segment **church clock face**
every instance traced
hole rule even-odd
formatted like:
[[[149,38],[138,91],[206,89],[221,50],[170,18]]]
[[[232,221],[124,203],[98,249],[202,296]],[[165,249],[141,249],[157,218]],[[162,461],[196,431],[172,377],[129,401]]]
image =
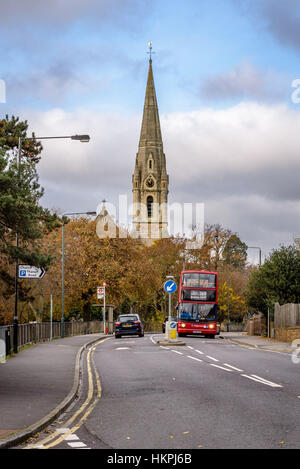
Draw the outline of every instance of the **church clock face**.
[[[154,179],[153,181],[152,177],[149,177],[146,181],[146,185],[148,188],[152,188],[154,185]]]

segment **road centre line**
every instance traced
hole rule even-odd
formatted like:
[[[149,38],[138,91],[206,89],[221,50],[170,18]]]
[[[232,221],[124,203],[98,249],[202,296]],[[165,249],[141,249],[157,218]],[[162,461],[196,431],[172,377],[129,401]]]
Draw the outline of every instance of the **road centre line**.
[[[265,382],[265,383],[271,385],[269,386],[278,387],[284,387],[281,385],[277,384],[265,379],[265,378],[260,377],[256,375],[252,374],[251,376],[253,376],[253,377],[261,380]]]
[[[245,377],[254,381],[259,382],[266,385],[273,387],[277,387],[281,388],[284,387],[275,383],[273,383],[255,375],[251,375],[251,376],[243,374],[241,376]]]
[[[213,364],[208,364],[211,366],[216,367],[223,370],[230,372],[234,371],[233,370],[226,368],[223,367],[219,365]]]
[[[234,370],[239,371],[237,372],[242,372],[244,371],[240,369],[226,363],[224,363],[224,366],[226,366],[233,369]]]
[[[196,361],[203,362],[203,360],[197,358],[192,356],[188,356],[188,358],[190,358]]]
[[[272,382],[265,379],[256,375],[251,375],[251,376],[244,374],[240,374],[240,376],[242,376],[257,382],[276,388],[282,388],[283,386]],[[211,363],[206,363],[209,364],[209,365],[228,372],[236,371],[242,373],[243,373],[243,370],[226,363],[223,364],[224,366],[219,365]],[[189,355],[186,357],[195,360],[193,361],[203,362],[203,360],[197,358]],[[200,354],[204,353],[200,351],[189,346],[187,347],[189,348]],[[213,357],[206,355],[206,357],[218,362],[220,361],[218,360]],[[178,351],[174,350],[171,349],[171,351],[178,354],[183,355],[183,353]]]
[[[214,361],[219,362],[219,360],[214,358],[215,357],[213,357],[206,355],[206,357]]]

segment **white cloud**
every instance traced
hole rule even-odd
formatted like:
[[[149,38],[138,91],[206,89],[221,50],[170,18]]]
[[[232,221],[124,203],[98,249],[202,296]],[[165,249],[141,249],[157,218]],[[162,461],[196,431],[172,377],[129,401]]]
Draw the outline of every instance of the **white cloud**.
[[[245,241],[262,247],[265,251],[282,243],[290,243],[294,235],[300,235],[300,192],[298,178],[300,170],[300,143],[298,130],[300,126],[300,113],[283,105],[270,106],[254,103],[242,103],[226,110],[203,109],[198,111],[177,113],[160,116],[170,183],[169,202],[204,202],[206,221],[210,223],[220,223],[239,233]],[[68,113],[57,108],[47,112],[24,112],[36,135],[70,135],[78,133],[88,133],[92,137],[89,144],[60,140],[44,142],[44,150],[39,169],[42,183],[46,190],[45,203],[51,207],[58,207],[64,210],[94,210],[103,197],[116,204],[119,194],[126,193],[131,204],[131,183],[138,143],[141,120],[141,115],[131,116],[103,113],[81,109]]]
[[[210,101],[240,99],[252,98],[253,100],[266,101],[275,101],[282,98],[286,95],[285,85],[282,78],[279,74],[272,71],[258,68],[248,61],[244,61],[227,72],[207,76],[204,80],[201,86],[200,91],[202,97]]]

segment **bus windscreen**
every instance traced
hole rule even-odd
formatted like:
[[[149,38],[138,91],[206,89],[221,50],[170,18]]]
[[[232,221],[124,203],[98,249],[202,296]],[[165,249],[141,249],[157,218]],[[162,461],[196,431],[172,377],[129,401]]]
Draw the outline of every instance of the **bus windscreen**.
[[[194,303],[180,303],[178,307],[178,316],[180,320],[187,321],[213,320],[216,320],[217,316],[217,306],[215,305],[204,304]]]

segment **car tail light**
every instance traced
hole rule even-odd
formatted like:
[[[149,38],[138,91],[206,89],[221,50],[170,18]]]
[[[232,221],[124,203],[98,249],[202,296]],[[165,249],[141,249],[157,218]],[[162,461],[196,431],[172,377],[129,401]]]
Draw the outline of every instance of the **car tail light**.
[[[134,321],[134,324],[140,324],[140,321]]]
[[[116,322],[115,325],[121,325],[121,322]]]

